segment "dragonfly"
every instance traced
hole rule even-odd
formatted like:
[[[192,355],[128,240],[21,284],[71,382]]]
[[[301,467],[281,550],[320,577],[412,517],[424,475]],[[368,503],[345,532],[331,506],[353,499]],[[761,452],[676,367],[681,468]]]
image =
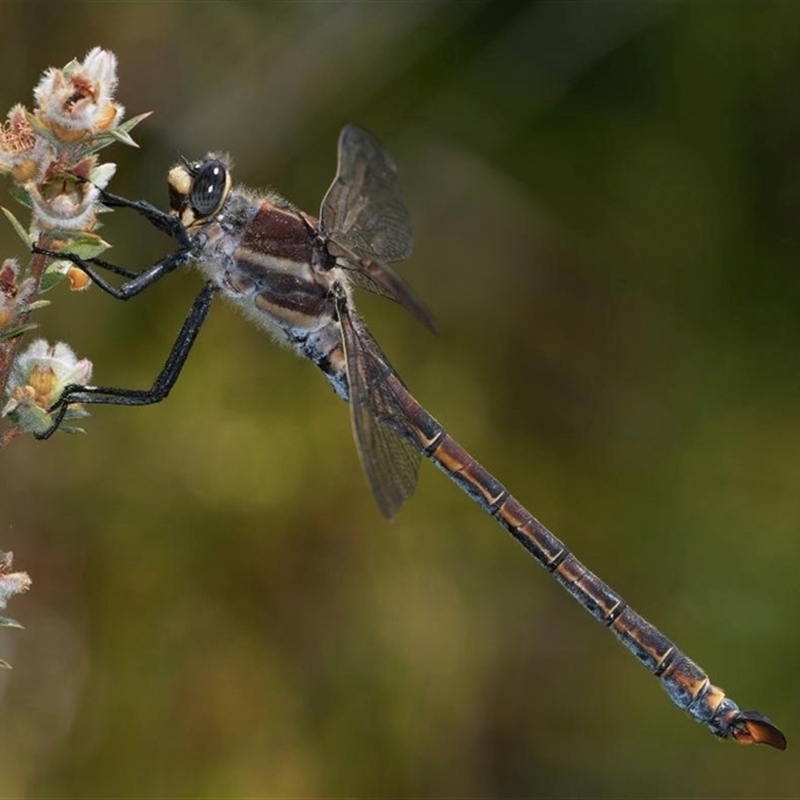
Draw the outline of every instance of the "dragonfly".
[[[70,403],[144,406],[162,401],[175,384],[213,300],[218,294],[240,307],[249,318],[322,370],[338,396],[349,403],[355,442],[368,484],[382,514],[390,519],[414,491],[422,456],[437,466],[530,553],[593,617],[603,624],[657,678],[673,702],[718,737],[744,743],[763,743],[782,750],[787,746],[783,733],[761,712],[742,710],[673,642],[630,607],[621,596],[577,559],[575,555],[449,434],[409,391],[355,309],[352,287],[363,287],[400,303],[430,330],[437,330],[430,313],[390,265],[410,257],[413,245],[411,223],[394,162],[374,135],[351,124],[339,134],[337,171],[316,219],[273,192],[258,192],[233,184],[229,158],[212,152],[196,162],[183,159],[168,172],[170,211],[102,191],[101,202],[109,208],[131,209],[177,241],[177,249],[137,273],[97,258],[87,259],[68,252],[37,250],[51,258],[66,259],[86,272],[101,289],[119,300],[128,300],[182,266],[195,264],[206,277],[164,365],[148,390],[69,384],[51,410],[54,425],[38,437],[47,438],[58,428]],[[106,279],[109,271],[127,279],[118,286]]]

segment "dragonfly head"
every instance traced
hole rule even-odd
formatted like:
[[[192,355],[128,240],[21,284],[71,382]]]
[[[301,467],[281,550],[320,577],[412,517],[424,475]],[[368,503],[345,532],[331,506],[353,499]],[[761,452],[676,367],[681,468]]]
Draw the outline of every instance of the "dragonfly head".
[[[227,158],[213,154],[208,154],[200,160],[192,162],[183,159],[169,170],[168,183],[170,206],[187,229],[205,222],[216,214],[224,204],[231,190],[230,162]]]

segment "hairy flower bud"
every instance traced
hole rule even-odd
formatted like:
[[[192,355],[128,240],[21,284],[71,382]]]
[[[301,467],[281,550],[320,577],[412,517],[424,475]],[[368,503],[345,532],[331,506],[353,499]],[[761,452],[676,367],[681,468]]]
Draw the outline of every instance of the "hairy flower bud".
[[[117,57],[111,52],[95,46],[86,56],[82,62],[73,61],[62,69],[49,68],[33,92],[37,103],[36,116],[60,141],[73,142],[87,135],[105,132],[117,126],[123,117],[124,107],[112,101],[117,82]]]
[[[73,180],[51,181],[43,185],[30,184],[26,186],[33,208],[33,225],[40,230],[75,230],[90,231],[94,227],[97,201],[99,197],[99,189],[93,184],[87,181]]]

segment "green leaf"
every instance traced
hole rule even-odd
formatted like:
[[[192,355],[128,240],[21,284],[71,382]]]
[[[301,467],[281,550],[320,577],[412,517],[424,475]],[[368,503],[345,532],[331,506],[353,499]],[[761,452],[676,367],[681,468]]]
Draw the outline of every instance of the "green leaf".
[[[24,626],[17,621],[13,619],[5,617],[0,617],[0,627],[11,627],[25,630],[24,629]]]
[[[52,301],[40,299],[26,305],[26,309],[29,311],[33,311],[50,305]]]
[[[15,328],[0,332],[0,341],[3,341],[15,338],[25,333],[38,327],[37,323],[26,323],[26,324]]]
[[[0,668],[8,669],[12,669],[12,667],[9,663],[2,659],[0,659]]]
[[[58,238],[67,241],[68,245],[61,248],[63,250],[67,250],[67,247],[72,245],[73,242],[81,241],[85,238],[99,237],[95,234],[84,231],[72,229],[60,229],[56,231]]]
[[[82,156],[88,155],[96,152],[115,142],[119,142],[131,146],[139,148],[137,144],[128,133],[142,121],[151,115],[154,112],[146,112],[124,122],[117,127],[97,136],[87,147],[81,149]]]
[[[126,145],[138,148],[139,146],[128,133],[119,129],[115,129],[109,132],[110,136],[117,141]]]
[[[136,126],[145,119],[151,116],[154,112],[148,111],[131,118],[130,118],[121,124],[116,128],[117,131],[121,131],[127,133],[131,131]]]
[[[63,272],[56,271],[52,272],[49,271],[44,274],[40,283],[40,293],[44,293],[49,291],[64,280],[66,276]],[[57,262],[60,263],[71,263],[69,262]]]
[[[10,190],[10,193],[15,200],[28,209],[32,209],[33,205],[29,194],[20,184],[13,184]]]
[[[97,234],[78,231],[57,230],[58,237],[67,240],[65,244],[60,247],[59,251],[77,256],[84,259],[89,259],[95,257],[112,246]],[[52,262],[48,267],[48,271],[58,271],[62,268],[53,268],[56,264],[61,265],[65,263],[72,267],[72,263],[67,260],[58,260]]]
[[[72,263],[69,259],[55,258],[48,256],[50,260],[44,274],[57,273],[65,275]]]
[[[61,245],[58,252],[77,256],[84,259],[90,259],[96,257],[112,246],[97,234],[79,231],[65,230],[57,230],[56,233],[59,238],[66,241]],[[75,264],[69,259],[52,257],[45,274],[58,273],[66,273]]]
[[[4,207],[0,207],[0,208],[10,222],[15,231],[25,244],[27,249],[30,250],[33,240],[26,230],[13,214],[13,213]]]
[[[152,110],[138,115],[129,119],[110,132],[112,136],[122,143],[138,148],[138,144],[130,137],[129,132],[141,122],[152,115]]]
[[[75,239],[70,245],[69,252],[83,259],[89,259],[97,256],[110,248],[112,246],[96,234],[85,233],[80,237]]]

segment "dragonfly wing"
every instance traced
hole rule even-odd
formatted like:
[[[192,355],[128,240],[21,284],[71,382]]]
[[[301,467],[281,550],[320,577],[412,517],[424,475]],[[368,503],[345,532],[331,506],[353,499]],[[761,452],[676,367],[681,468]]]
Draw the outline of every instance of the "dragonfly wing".
[[[345,269],[351,282],[360,287],[389,298],[397,302],[409,311],[433,333],[438,333],[438,328],[431,314],[422,302],[392,268],[371,258],[362,258],[333,239],[328,246],[329,252],[340,259],[344,259],[347,264],[340,265]]]
[[[409,258],[413,248],[413,237],[409,213],[405,204],[394,163],[378,141],[367,131],[352,125],[344,128],[339,138],[337,174],[322,203],[320,218],[321,227],[328,239],[328,250],[333,256],[344,260],[352,281],[357,285],[397,301],[435,333],[436,327],[431,315],[411,290],[387,264]]]
[[[369,132],[350,124],[342,130],[339,140],[337,174],[322,202],[320,218],[323,227],[328,235],[361,257],[368,257],[381,262],[405,261],[413,250],[413,237],[410,218],[402,193],[394,163],[378,141]]]
[[[393,428],[392,421],[397,420],[396,428],[401,429],[402,413],[387,388],[385,379],[391,368],[377,345],[358,318],[352,317],[345,298],[338,303],[349,389],[351,419],[358,453],[372,493],[383,515],[390,519],[415,490],[421,456],[411,443]]]

